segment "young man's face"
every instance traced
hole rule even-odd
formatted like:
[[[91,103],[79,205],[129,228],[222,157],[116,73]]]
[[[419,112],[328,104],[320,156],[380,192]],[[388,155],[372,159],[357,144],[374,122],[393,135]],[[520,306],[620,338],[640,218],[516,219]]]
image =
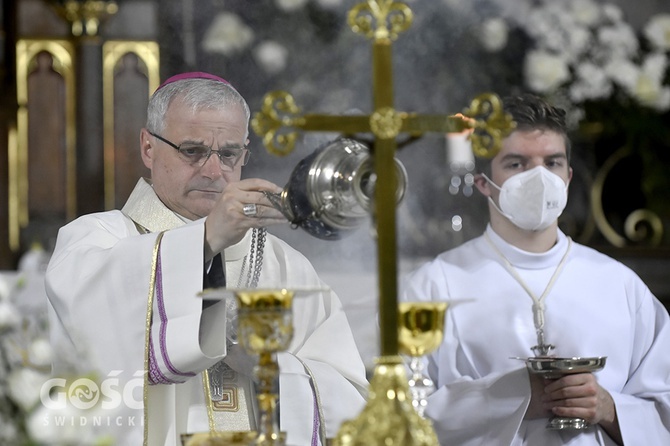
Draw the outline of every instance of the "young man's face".
[[[145,165],[150,169],[154,190],[165,205],[176,213],[193,220],[207,216],[211,211],[227,183],[240,181],[242,164],[241,160],[233,169],[222,166],[218,156],[213,153],[202,166],[189,163],[176,149],[152,135],[145,128],[141,135],[142,157]],[[165,121],[165,128],[160,136],[178,146],[185,143],[196,143],[218,150],[228,147],[241,147],[246,145],[247,125],[246,115],[240,106],[231,106],[223,110],[205,109],[194,112],[176,99],[169,107]]]
[[[569,166],[566,151],[565,141],[562,135],[553,131],[545,130],[533,130],[531,131],[515,131],[508,137],[504,139],[500,152],[492,159],[490,180],[500,187],[509,177],[541,165],[560,177],[567,185],[572,176],[572,170]],[[486,196],[491,196],[497,204],[499,191],[482,179],[476,183],[480,191]]]

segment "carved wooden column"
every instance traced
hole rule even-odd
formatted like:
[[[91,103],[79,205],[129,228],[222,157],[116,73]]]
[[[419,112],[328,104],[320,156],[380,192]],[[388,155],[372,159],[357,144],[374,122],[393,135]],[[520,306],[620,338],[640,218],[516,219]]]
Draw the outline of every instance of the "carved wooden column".
[[[57,12],[70,23],[76,54],[75,63],[76,71],[76,133],[77,183],[86,187],[76,187],[76,214],[80,215],[101,210],[102,206],[101,199],[104,195],[103,160],[103,142],[101,136],[103,132],[102,48],[103,40],[100,36],[100,24],[110,16],[118,13],[118,4],[114,1],[92,0],[49,0]]]
[[[1,41],[0,66],[0,89],[3,93],[0,97],[0,155],[0,178],[7,179],[9,175],[8,150],[10,144],[16,145],[16,106],[15,60],[16,54],[15,49],[17,34],[17,0],[1,0],[0,5],[1,9],[0,36]],[[9,208],[8,204],[9,192],[9,183],[5,180],[0,182],[0,254],[0,269],[12,269],[16,263],[18,257],[12,251],[9,245]]]
[[[7,190],[0,189],[7,201],[0,204],[0,216],[10,224],[1,226],[2,248],[0,267],[14,268],[18,257],[36,241],[50,250],[60,227],[83,214],[121,207],[139,177],[145,174],[139,153],[138,132],[145,123],[149,95],[159,84],[159,48],[156,42],[149,40],[115,40],[99,34],[102,19],[117,13],[118,7],[114,1],[74,0],[49,0],[21,3],[11,0],[20,23],[16,39],[11,44],[12,65],[9,71],[16,74],[17,87],[14,93],[3,96],[13,98],[15,106],[8,111],[7,127],[0,130],[7,158],[0,161],[0,173],[6,172]],[[117,21],[116,36],[138,26]],[[2,23],[17,23],[5,14],[5,3],[0,0],[3,10]],[[43,28],[32,24],[46,22],[47,26]],[[39,33],[39,38],[28,37]]]

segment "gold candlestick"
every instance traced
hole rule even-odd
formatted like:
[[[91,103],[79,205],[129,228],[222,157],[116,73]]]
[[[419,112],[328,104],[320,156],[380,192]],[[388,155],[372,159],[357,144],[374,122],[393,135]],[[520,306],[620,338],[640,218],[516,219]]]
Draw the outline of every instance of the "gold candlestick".
[[[402,358],[398,355],[393,356],[383,356],[376,359],[376,365],[374,375],[370,382],[369,393],[369,398],[366,406],[356,418],[343,423],[334,441],[333,446],[369,446],[373,445],[394,446],[440,446],[430,421],[421,417],[413,407],[404,364]]]

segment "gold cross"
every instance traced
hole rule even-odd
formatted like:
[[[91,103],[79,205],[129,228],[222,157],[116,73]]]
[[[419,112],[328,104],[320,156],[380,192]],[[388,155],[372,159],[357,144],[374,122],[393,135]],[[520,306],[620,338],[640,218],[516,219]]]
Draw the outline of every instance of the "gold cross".
[[[252,128],[263,140],[264,145],[270,153],[281,156],[289,154],[293,150],[300,131],[338,132],[344,134],[370,132],[375,136],[374,151],[375,172],[377,176],[375,202],[378,242],[380,307],[381,355],[394,355],[398,353],[397,332],[396,247],[394,155],[397,148],[396,138],[401,132],[416,136],[429,132],[458,132],[473,128],[472,142],[474,154],[481,157],[492,157],[499,148],[502,140],[512,128],[511,118],[502,112],[501,104],[497,96],[489,94],[481,95],[474,100],[464,114],[469,120],[457,115],[424,115],[397,111],[393,104],[392,41],[412,24],[413,16],[411,9],[403,3],[386,0],[369,0],[353,7],[348,13],[348,22],[353,31],[372,39],[373,77],[373,113],[369,115],[339,116],[316,114],[299,114],[300,110],[290,93],[280,91],[270,92],[264,97],[261,109],[252,119]]]
[[[337,132],[346,135],[371,132],[374,136],[372,152],[377,177],[375,195],[374,221],[376,221],[379,297],[380,350],[382,357],[398,356],[398,311],[397,288],[396,229],[395,211],[396,207],[394,155],[397,149],[397,136],[402,133],[417,137],[429,132],[449,133],[472,129],[471,138],[474,155],[481,157],[493,158],[499,149],[503,139],[514,127],[511,117],[503,112],[501,101],[494,94],[485,94],[475,98],[462,115],[424,115],[399,111],[394,108],[392,60],[392,41],[411,26],[413,15],[411,9],[403,3],[390,0],[368,0],[354,6],[348,13],[348,23],[353,31],[372,40],[373,113],[369,115],[344,115],[302,114],[291,95],[283,91],[270,92],[264,98],[260,111],[254,115],[251,125],[255,133],[262,137],[264,145],[270,153],[280,156],[287,155],[293,150],[300,131]]]

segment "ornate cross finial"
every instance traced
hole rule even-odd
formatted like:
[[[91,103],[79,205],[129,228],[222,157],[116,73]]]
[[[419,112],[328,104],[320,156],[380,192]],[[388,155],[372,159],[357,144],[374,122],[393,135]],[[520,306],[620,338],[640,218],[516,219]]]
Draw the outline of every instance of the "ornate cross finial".
[[[354,32],[365,36],[372,39],[388,39],[395,40],[399,34],[407,29],[411,26],[413,19],[413,15],[411,9],[403,3],[397,2],[390,0],[377,0],[379,1],[368,0],[367,3],[362,3],[358,4],[351,9],[348,15],[348,23]]]

